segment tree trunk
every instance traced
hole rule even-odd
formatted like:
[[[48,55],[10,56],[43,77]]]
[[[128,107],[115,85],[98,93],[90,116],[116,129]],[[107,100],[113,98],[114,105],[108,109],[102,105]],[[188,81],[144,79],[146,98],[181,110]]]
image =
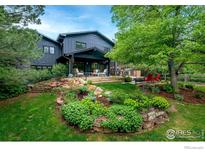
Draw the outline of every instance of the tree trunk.
[[[171,78],[171,84],[174,90],[174,92],[177,92],[178,91],[177,82],[177,74],[174,66],[174,62],[173,59],[169,59],[168,64],[170,74]]]

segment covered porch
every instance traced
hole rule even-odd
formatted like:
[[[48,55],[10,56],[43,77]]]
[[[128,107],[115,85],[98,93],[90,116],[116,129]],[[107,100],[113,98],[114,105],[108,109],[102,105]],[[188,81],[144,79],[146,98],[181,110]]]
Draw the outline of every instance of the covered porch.
[[[109,59],[103,56],[105,55],[104,52],[99,49],[95,47],[93,48],[89,48],[76,51],[64,55],[57,59],[58,64],[59,63],[63,63],[68,65],[69,74],[71,74],[77,76],[97,76],[100,74],[105,76],[109,76],[110,74],[110,65],[111,63]]]

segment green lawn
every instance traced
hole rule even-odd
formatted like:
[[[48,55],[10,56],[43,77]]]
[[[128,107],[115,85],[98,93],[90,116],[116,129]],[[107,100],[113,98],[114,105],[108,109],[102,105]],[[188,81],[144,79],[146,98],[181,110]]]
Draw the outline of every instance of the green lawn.
[[[56,97],[55,94],[44,93],[36,96],[23,95],[15,99],[10,100],[5,103],[1,102],[0,107],[0,141],[14,141],[18,140],[29,141],[173,141],[166,138],[166,132],[168,129],[187,130],[200,130],[205,129],[205,105],[195,105],[185,104],[174,101],[170,101],[177,111],[170,113],[170,121],[164,124],[157,128],[152,131],[141,134],[134,133],[130,134],[99,134],[83,133],[76,130],[68,126],[61,121],[61,118],[55,108],[55,101]],[[121,90],[127,93],[136,93],[136,88],[134,85],[117,83],[104,83],[97,85],[105,89],[112,90]],[[190,139],[184,138],[182,139],[173,139],[176,140],[186,141],[189,140],[201,140],[205,141],[205,139],[200,138],[196,139]]]

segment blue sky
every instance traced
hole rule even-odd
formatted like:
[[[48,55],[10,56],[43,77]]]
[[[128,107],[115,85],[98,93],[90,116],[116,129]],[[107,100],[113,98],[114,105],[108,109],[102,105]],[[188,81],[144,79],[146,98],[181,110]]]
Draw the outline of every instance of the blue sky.
[[[54,39],[56,39],[59,33],[82,31],[97,30],[105,35],[110,39],[114,39],[114,34],[117,30],[116,25],[111,22],[111,18],[112,14],[110,13],[111,7],[112,6],[99,6],[93,6],[83,5],[85,6],[76,5],[74,6],[69,5],[65,6],[46,6],[45,10],[45,14],[41,17],[41,25],[29,25],[30,28],[36,29],[41,33],[46,35]]]

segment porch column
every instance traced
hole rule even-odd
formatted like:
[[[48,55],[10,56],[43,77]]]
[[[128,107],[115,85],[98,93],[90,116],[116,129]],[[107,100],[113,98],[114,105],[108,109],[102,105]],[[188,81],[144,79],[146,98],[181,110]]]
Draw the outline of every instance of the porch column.
[[[108,76],[110,76],[110,60],[108,60],[108,65],[107,63],[108,67]]]
[[[74,73],[73,70],[74,60],[74,56],[72,55],[69,61],[69,74],[73,74]]]

